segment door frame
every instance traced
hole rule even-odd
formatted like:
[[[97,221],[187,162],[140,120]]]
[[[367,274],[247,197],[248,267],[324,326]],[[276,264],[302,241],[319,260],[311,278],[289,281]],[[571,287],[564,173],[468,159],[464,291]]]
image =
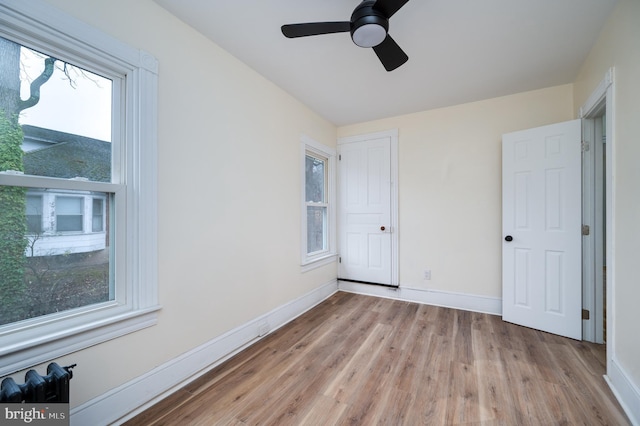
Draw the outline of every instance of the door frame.
[[[606,192],[604,209],[606,217],[604,228],[606,251],[606,334],[607,372],[611,371],[615,347],[614,341],[615,337],[615,254],[614,250],[615,236],[615,186],[613,180],[615,173],[614,156],[615,152],[614,89],[614,67],[608,69],[603,78],[584,104],[579,110],[579,118],[586,120],[594,119],[602,114],[604,107],[605,124],[605,151],[606,159],[605,164],[604,183]],[[583,285],[583,291],[595,293],[594,280],[586,280]],[[582,259],[585,266],[593,267],[595,260],[595,253]],[[587,328],[595,327],[595,325],[588,324]]]
[[[399,225],[398,192],[398,136],[399,132],[397,128],[384,131],[337,138],[338,161],[340,161],[341,145],[356,142],[363,142],[368,140],[390,137],[390,173],[391,177],[390,188],[390,206],[391,210],[390,214],[391,252],[391,286],[399,286],[399,268],[398,266],[399,254],[398,244],[399,240],[398,223]],[[342,236],[342,225],[340,222],[341,213],[340,196],[338,196],[337,209],[338,207],[338,221],[337,225],[338,229],[338,239]],[[338,195],[342,189],[342,179],[340,175],[340,167],[337,167],[337,187]],[[338,241],[338,247],[341,246]]]
[[[602,117],[606,112],[603,99],[594,109],[589,117],[582,118],[582,198],[583,202],[582,211],[582,224],[589,230],[582,236],[582,299],[583,309],[589,312],[588,318],[583,318],[582,329],[582,340],[600,344],[604,343],[604,302],[605,298],[603,268],[606,264],[605,253],[606,244],[604,240],[605,233],[604,226],[605,211],[604,192],[604,168],[603,160],[604,154]]]

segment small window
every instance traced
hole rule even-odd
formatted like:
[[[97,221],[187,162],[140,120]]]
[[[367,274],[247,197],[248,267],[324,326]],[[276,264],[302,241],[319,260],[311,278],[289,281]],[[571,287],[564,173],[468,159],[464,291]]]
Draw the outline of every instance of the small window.
[[[83,229],[83,199],[79,197],[70,197],[60,196],[56,198],[55,208],[56,216],[56,232],[81,232]]]
[[[326,197],[327,192],[326,188],[327,180],[327,159],[311,153],[307,153],[305,164],[305,187],[307,214],[307,255],[324,252],[327,248],[328,203]]]
[[[334,174],[335,150],[305,137],[302,142],[303,162],[303,201],[302,241],[302,265],[315,264],[321,260],[334,260],[335,256],[335,199]]]
[[[29,234],[42,234],[43,201],[42,196],[36,195],[27,195],[26,204],[26,212],[27,230]]]
[[[95,198],[94,197],[92,205],[92,232],[102,232],[104,229],[104,200]]]

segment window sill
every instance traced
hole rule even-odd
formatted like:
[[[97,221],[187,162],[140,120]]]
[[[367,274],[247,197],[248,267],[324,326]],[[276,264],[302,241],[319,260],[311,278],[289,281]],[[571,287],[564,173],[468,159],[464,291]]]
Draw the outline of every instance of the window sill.
[[[3,349],[0,354],[2,361],[0,365],[0,376],[4,376],[77,351],[157,324],[157,316],[160,305],[147,308],[123,313],[112,317],[96,320],[83,326],[78,326],[74,329],[62,328],[56,332],[34,338],[27,341],[17,342]]]
[[[333,253],[330,253],[319,257],[307,260],[301,264],[301,271],[302,273],[324,266],[334,262],[337,260],[337,254]]]

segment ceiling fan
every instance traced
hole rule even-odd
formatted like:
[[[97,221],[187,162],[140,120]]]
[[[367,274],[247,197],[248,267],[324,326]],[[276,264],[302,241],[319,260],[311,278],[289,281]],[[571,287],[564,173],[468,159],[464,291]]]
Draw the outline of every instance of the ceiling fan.
[[[360,47],[372,48],[387,71],[391,71],[402,65],[408,60],[408,56],[404,52],[388,33],[389,18],[410,0],[364,0],[354,9],[350,21],[289,24],[281,26],[282,33],[287,37],[292,38],[344,32],[350,32],[353,42]]]

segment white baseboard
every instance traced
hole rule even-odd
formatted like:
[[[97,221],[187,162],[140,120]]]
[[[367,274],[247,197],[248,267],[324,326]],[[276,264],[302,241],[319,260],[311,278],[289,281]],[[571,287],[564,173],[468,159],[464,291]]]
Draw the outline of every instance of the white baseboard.
[[[401,286],[397,288],[364,284],[338,280],[338,288],[342,291],[387,298],[425,304],[497,315],[502,315],[502,299],[478,295],[461,293],[447,292],[435,290],[419,289]]]
[[[633,382],[625,370],[620,364],[618,360],[614,357],[609,363],[609,369],[605,378],[615,396],[625,412],[632,425],[636,426],[640,426],[640,390]]]
[[[281,327],[307,311],[338,291],[337,281],[334,280],[309,293],[214,339],[154,369],[147,373],[71,410],[70,422],[72,426],[120,424],[202,375],[267,334]]]

